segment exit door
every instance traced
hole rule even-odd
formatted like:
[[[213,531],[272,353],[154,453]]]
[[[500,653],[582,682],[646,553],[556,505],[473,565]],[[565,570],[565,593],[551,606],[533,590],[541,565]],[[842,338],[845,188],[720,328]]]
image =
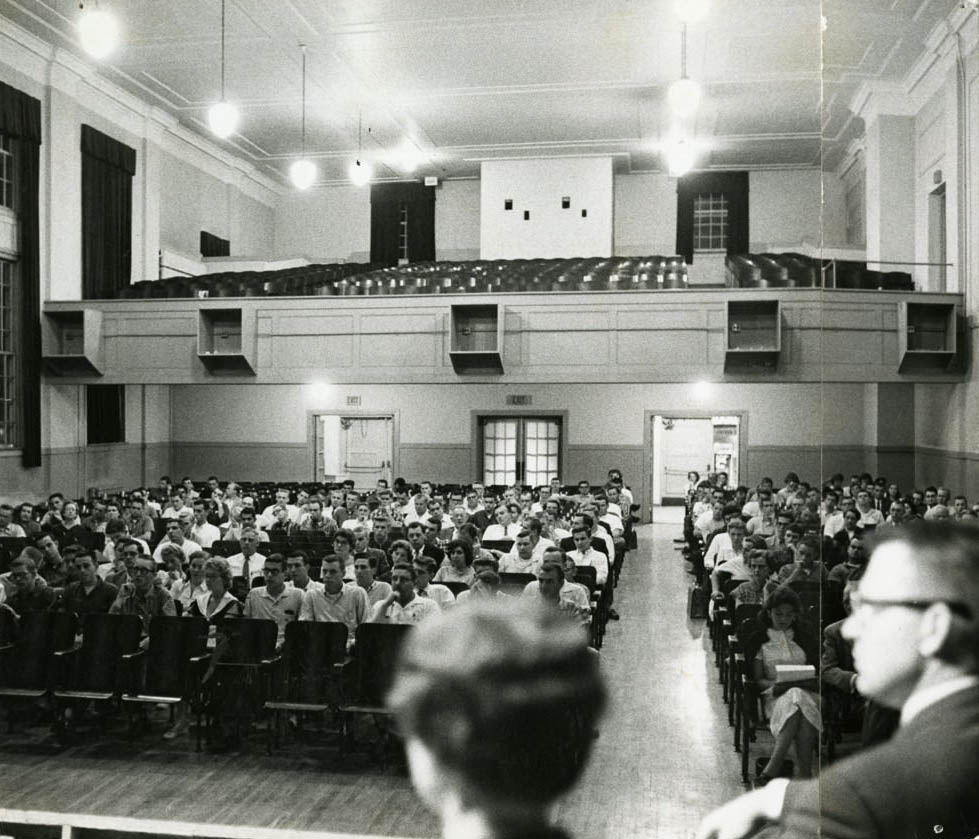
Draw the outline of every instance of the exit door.
[[[379,478],[391,482],[394,441],[394,424],[392,416],[348,416],[323,414],[314,418],[316,430],[315,443],[316,480],[320,482],[341,482],[352,478],[358,488],[375,487]]]
[[[727,473],[729,486],[735,486],[739,483],[741,430],[739,416],[716,416],[692,417],[653,415],[652,420],[652,498],[653,505],[683,503],[688,473],[695,470],[702,481],[719,472]]]

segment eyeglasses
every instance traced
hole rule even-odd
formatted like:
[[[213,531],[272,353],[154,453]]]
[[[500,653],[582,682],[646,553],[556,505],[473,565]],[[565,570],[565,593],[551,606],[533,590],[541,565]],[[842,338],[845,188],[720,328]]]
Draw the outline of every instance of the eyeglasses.
[[[131,570],[133,574],[153,574],[156,572],[152,569],[140,567],[136,567]]]
[[[965,604],[953,601],[948,601],[940,598],[934,599],[878,599],[865,596],[858,591],[853,591],[850,596],[851,607],[854,613],[865,608],[879,610],[892,607],[906,608],[921,611],[939,603],[945,603],[951,611],[965,618],[972,618],[972,610]]]

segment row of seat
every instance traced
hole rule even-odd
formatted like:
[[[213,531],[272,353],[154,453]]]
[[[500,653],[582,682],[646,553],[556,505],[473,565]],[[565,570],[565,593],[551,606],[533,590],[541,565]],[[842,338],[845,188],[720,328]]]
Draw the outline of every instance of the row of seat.
[[[733,748],[740,757],[742,779],[745,784],[750,782],[751,743],[755,742],[763,716],[760,711],[761,691],[754,679],[752,662],[758,650],[760,604],[735,604],[732,594],[741,581],[722,579],[720,585],[724,597],[708,617],[707,627],[723,700],[727,707],[727,721],[733,730]],[[804,622],[820,630],[844,617],[842,585],[832,582],[791,582],[790,586],[797,595],[802,605]],[[694,530],[690,511],[684,518],[684,557],[696,579],[695,586],[706,585],[706,573],[703,566],[704,542]],[[840,704],[831,687],[820,686],[824,697],[824,715],[828,720],[835,715]],[[832,761],[835,751],[835,733],[827,736],[827,756]]]
[[[139,711],[163,704],[174,708],[182,702],[197,718],[197,750],[219,716],[230,717],[236,727],[262,709],[278,714],[285,709],[310,713],[332,710],[342,717],[359,712],[385,714],[384,702],[399,647],[411,626],[366,623],[357,628],[356,656],[347,656],[347,626],[332,622],[295,622],[287,626],[284,649],[276,653],[277,626],[273,620],[229,619],[220,624],[221,647],[208,647],[209,627],[204,618],[156,616],[149,623],[148,642],[141,647],[142,620],[136,615],[86,614],[81,623],[83,643],[73,646],[78,620],[73,614],[53,612],[29,612],[22,615],[18,640],[0,647],[0,703],[5,707],[10,732],[22,707],[45,698],[53,709],[57,731],[66,738],[76,712],[93,705],[103,707],[98,717],[103,727],[113,708],[124,707],[129,717],[131,734]],[[279,726],[270,724],[270,750]]]
[[[903,272],[885,272],[870,270],[865,262],[858,262],[835,260],[823,260],[797,253],[788,252],[779,254],[769,253],[758,254],[728,255],[725,260],[725,279],[727,288],[806,288],[819,287],[852,289],[914,291],[914,284],[910,274]]]
[[[496,293],[678,289],[687,287],[687,267],[682,257],[676,256],[632,257],[424,262],[392,267],[385,267],[364,263],[321,264],[266,271],[229,272],[139,282],[122,289],[118,296],[125,299],[273,296],[372,296],[376,295]]]
[[[346,279],[368,271],[373,267],[368,263],[313,264],[295,268],[263,271],[224,272],[198,276],[165,278],[159,280],[138,282],[120,290],[119,297],[123,299],[286,296],[310,296],[335,294],[334,289]]]

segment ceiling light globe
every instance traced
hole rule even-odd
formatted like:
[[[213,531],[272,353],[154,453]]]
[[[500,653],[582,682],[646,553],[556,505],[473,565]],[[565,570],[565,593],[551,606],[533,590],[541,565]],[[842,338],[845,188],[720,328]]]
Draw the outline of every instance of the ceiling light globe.
[[[666,151],[667,162],[670,177],[681,177],[693,169],[696,159],[696,153],[691,143],[681,140],[670,145]]]
[[[84,9],[80,15],[77,26],[82,48],[92,57],[100,60],[111,54],[118,45],[120,35],[118,23],[114,15],[103,9]]]
[[[695,23],[705,18],[709,10],[709,0],[674,0],[674,8],[679,18],[686,23]]]
[[[673,82],[670,86],[667,97],[671,111],[680,118],[690,118],[695,114],[699,106],[702,92],[700,84],[693,79],[682,78]]]
[[[368,162],[358,159],[353,162],[349,169],[349,176],[351,181],[357,186],[362,186],[367,184],[373,175],[372,168]]]
[[[318,172],[316,165],[311,160],[305,159],[301,159],[292,163],[289,172],[290,178],[294,186],[300,190],[306,190],[315,182]]]
[[[231,136],[236,130],[239,120],[239,113],[236,106],[226,101],[222,101],[212,105],[208,112],[208,121],[211,131],[218,137],[223,139]]]

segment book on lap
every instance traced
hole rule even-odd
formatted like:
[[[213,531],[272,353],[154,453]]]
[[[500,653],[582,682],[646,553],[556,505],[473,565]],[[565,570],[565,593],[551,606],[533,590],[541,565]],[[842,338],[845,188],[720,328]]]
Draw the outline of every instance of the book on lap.
[[[813,665],[805,664],[798,665],[794,664],[783,664],[775,666],[775,682],[779,684],[791,682],[798,682],[812,680],[816,677],[815,667]]]

